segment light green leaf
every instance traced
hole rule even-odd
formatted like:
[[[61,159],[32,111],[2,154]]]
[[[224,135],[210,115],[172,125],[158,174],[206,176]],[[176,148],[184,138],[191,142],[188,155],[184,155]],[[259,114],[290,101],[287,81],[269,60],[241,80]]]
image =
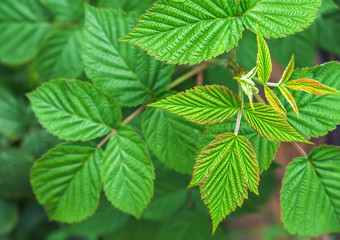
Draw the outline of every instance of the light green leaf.
[[[6,150],[0,151],[0,197],[12,199],[21,198],[31,194],[31,187],[29,181],[29,176],[30,170],[33,164],[33,160],[31,156],[24,152],[16,149],[8,149]]]
[[[49,15],[40,3],[39,0],[0,0],[0,33],[1,31],[0,40],[0,61],[10,64],[20,64],[29,61],[37,53],[39,45],[50,32],[53,28],[48,23]]]
[[[84,3],[88,0],[70,0],[41,0],[42,3],[54,14],[55,18],[54,20],[58,22],[77,23],[82,21],[84,16]]]
[[[284,84],[289,81],[290,78],[294,70],[294,63],[295,65],[294,60],[294,55],[292,55],[291,59],[286,68],[279,82],[280,86],[282,84]]]
[[[59,145],[55,148],[51,150],[35,163],[31,173],[31,183],[37,199],[45,208],[51,220],[70,223],[82,221],[93,214],[98,206],[100,197],[101,179],[101,165],[100,161],[102,156],[102,150],[97,148],[95,143],[77,143],[68,142]]]
[[[10,202],[2,199],[0,199],[0,237],[9,233],[13,230],[17,223],[19,218],[19,212],[18,208],[14,202]]]
[[[150,55],[155,56],[156,59],[166,61],[169,63],[188,63],[192,64],[207,60],[228,51],[236,45],[241,37],[245,27],[256,33],[256,23],[258,23],[260,30],[265,37],[281,37],[294,32],[303,30],[315,17],[316,8],[321,4],[321,0],[291,0],[283,2],[275,2],[267,0],[247,0],[239,2],[232,0],[209,0],[205,1],[193,0],[178,0],[174,1],[162,0],[158,0],[154,5],[146,14],[141,17],[138,24],[130,34],[122,39],[147,50]]]
[[[211,227],[206,217],[197,211],[189,210],[182,210],[172,217],[165,221],[163,225],[160,230],[159,239],[166,240],[220,240],[225,239],[224,235],[222,231],[218,231],[211,237]]]
[[[166,171],[160,171],[156,172],[155,188],[154,195],[152,199],[150,204],[144,211],[142,215],[142,219],[153,220],[164,220],[168,218],[173,214],[181,207],[185,206],[187,199],[187,193],[186,189],[188,182],[186,176],[168,170]]]
[[[240,5],[247,5],[245,13],[241,17],[242,21],[246,28],[256,33],[256,23],[265,38],[273,37],[275,38],[279,37],[283,37],[289,34],[302,31],[306,27],[316,18],[316,14],[317,9],[321,4],[322,0],[289,0],[283,1],[261,0],[246,0]]]
[[[96,236],[101,236],[111,234],[115,232],[119,229],[123,227],[128,221],[129,217],[128,215],[123,213],[117,209],[113,207],[111,203],[110,203],[102,193],[99,206],[97,210],[94,215],[84,221],[70,225],[64,230],[68,236],[77,236],[81,237]]]
[[[306,140],[296,132],[296,130],[291,127],[288,123],[285,117],[283,116],[271,107],[263,104],[256,103],[253,110],[249,104],[245,105],[243,113],[245,119],[253,128],[256,131],[262,136],[266,138],[270,141],[276,141],[289,142],[293,141],[310,143]]]
[[[195,155],[198,149],[198,144],[201,133],[201,129],[196,125],[187,121],[182,117],[172,114],[165,110],[153,108],[147,109],[143,116],[143,121],[142,123],[144,136],[149,147],[152,151],[159,159],[162,162],[169,168],[181,173],[186,173],[190,174],[192,173],[195,160]]]
[[[232,133],[225,133],[215,138],[213,142],[202,150],[195,165],[191,186],[199,185],[202,198],[208,207],[213,223],[213,233],[217,228],[218,224],[230,213],[243,204],[244,199],[248,197],[248,189],[258,195],[259,174],[258,163],[253,148],[248,140],[241,136],[237,136]]]
[[[33,63],[34,77],[37,78],[38,83],[42,83],[51,80],[61,78],[70,78],[70,79],[78,77],[82,73],[83,67],[81,56],[81,34],[80,29],[56,29],[44,42],[41,47],[36,58]]]
[[[267,83],[271,75],[272,69],[272,65],[271,58],[268,46],[259,29],[257,29],[257,42],[258,46],[257,61],[257,71],[258,77],[260,82],[264,84]]]
[[[340,91],[339,91],[334,88],[326,86],[317,81],[313,79],[301,79],[297,80],[294,80],[287,83],[286,86],[288,88],[295,90],[305,91],[312,94],[319,95],[340,95]]]
[[[56,80],[44,84],[34,92],[27,95],[30,100],[34,111],[40,122],[49,132],[66,140],[84,141],[94,139],[105,135],[110,132],[113,128],[118,127],[122,118],[119,108],[111,97],[95,86],[78,80]]]
[[[215,85],[208,85],[210,86],[196,87],[194,89],[181,93],[176,94],[158,102],[152,104],[149,106],[163,108],[175,114],[182,116],[188,120],[201,124],[214,124],[222,122],[234,116],[238,112],[241,105],[239,98],[232,92],[223,86]]]
[[[340,231],[340,194],[338,184],[340,181],[340,148],[332,146],[322,146],[313,149],[307,158],[296,158],[288,167],[283,182],[283,186],[281,192],[281,196],[282,220],[286,229],[291,233],[308,236],[316,236],[327,233]]]
[[[142,140],[130,127],[122,127],[112,136],[105,150],[103,158],[103,187],[106,195],[110,202],[117,208],[138,218],[141,216],[142,212],[149,202],[153,193],[153,181],[155,177],[153,165],[149,157],[146,144]]]
[[[240,126],[239,135],[243,136],[249,140],[255,151],[259,166],[260,173],[268,169],[272,161],[275,157],[277,149],[280,144],[274,141],[269,141],[258,134],[250,125],[243,121]],[[207,131],[203,135],[200,142],[201,149],[206,146],[210,144],[216,137],[224,133],[230,132],[234,132],[236,124],[236,121],[232,122],[232,119],[226,123],[219,124],[209,127]]]
[[[285,116],[286,112],[282,104],[278,98],[272,90],[266,86],[264,86],[265,94],[266,98],[268,102],[273,108]]]
[[[290,109],[288,102],[281,98],[283,104],[287,111],[287,117],[289,124],[293,127],[303,136],[307,138],[312,137],[316,137],[324,135],[328,133],[328,131],[335,129],[336,125],[340,124],[340,95],[331,95],[319,96],[300,91],[292,91],[292,94],[297,104],[300,113],[298,118],[291,107]],[[333,87],[340,91],[340,63],[336,62],[332,62],[312,68],[296,69],[290,79],[314,79],[324,85]]]
[[[21,99],[16,96],[8,89],[4,85],[0,84],[0,133],[7,137],[12,138],[17,138],[23,136],[27,131],[29,127],[31,113],[31,109],[29,109],[26,103]]]
[[[88,6],[86,9],[85,29],[83,41],[83,56],[86,72],[93,82],[102,88],[118,100],[119,103],[125,106],[136,106],[163,92],[167,87],[171,81],[171,76],[173,72],[173,67],[154,60],[143,51],[134,46],[116,40],[128,33],[136,22],[136,15],[132,14],[127,15],[123,12],[112,9],[98,9]]]

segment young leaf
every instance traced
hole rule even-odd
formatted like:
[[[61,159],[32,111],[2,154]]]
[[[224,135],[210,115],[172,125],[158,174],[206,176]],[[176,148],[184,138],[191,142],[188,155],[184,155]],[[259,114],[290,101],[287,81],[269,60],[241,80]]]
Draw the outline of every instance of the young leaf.
[[[210,86],[196,87],[194,89],[181,93],[176,94],[158,102],[151,104],[152,107],[159,107],[181,116],[193,122],[201,124],[213,124],[222,122],[230,118],[236,114],[241,106],[239,98],[232,92],[223,86],[211,85]]]
[[[288,82],[294,70],[294,55],[292,55],[291,59],[282,76],[279,82],[279,85],[286,84],[284,83]]]
[[[292,108],[288,107],[290,105],[284,98],[279,98],[287,111],[287,118],[289,123],[303,136],[307,138],[321,136],[336,128],[336,125],[340,124],[340,95],[326,95],[320,96],[311,94],[301,91],[293,91],[292,94],[297,104],[300,113],[298,118]],[[339,62],[331,62],[312,68],[296,69],[290,79],[314,79],[326,86],[331,86],[340,91],[340,66]]]
[[[282,220],[286,228],[290,233],[308,236],[316,236],[327,233],[340,231],[340,194],[338,184],[340,181],[340,148],[332,146],[321,146],[313,149],[307,158],[296,158],[288,167],[283,182],[283,186],[281,192],[281,204]]]
[[[231,0],[226,1],[214,0],[205,1],[191,0],[178,0],[174,1],[162,0],[158,0],[154,5],[139,21],[139,23],[130,34],[122,39],[147,50],[149,54],[155,56],[156,59],[166,61],[169,63],[188,63],[192,64],[207,60],[228,51],[236,45],[241,37],[244,30],[244,25],[255,33],[256,31],[256,23],[259,23],[259,28],[265,37],[281,37],[303,29],[315,18],[315,13],[322,0],[291,0],[283,2],[269,2],[266,0],[255,1],[247,0],[239,2]]]
[[[83,70],[83,66],[81,56],[81,33],[80,29],[57,29],[47,38],[41,46],[36,58],[33,63],[34,67],[33,68],[37,77],[37,81],[40,83],[46,82],[50,80],[61,78],[76,78],[81,74]]]
[[[1,0],[0,3],[0,47],[0,61],[10,64],[20,64],[29,61],[37,53],[39,45],[48,35],[52,29],[52,26],[48,24],[49,16],[48,12],[44,9],[39,0]]]
[[[239,135],[243,136],[247,138],[253,147],[256,154],[259,165],[259,171],[262,172],[265,170],[267,170],[275,157],[277,149],[280,144],[275,141],[270,141],[262,137],[247,123],[243,121],[240,126]],[[208,130],[204,132],[204,133],[200,141],[200,149],[204,148],[205,146],[209,144],[218,136],[224,133],[228,132],[232,132],[235,130],[236,122],[231,120],[226,123],[209,126]]]
[[[258,104],[254,104],[254,111],[249,104],[245,105],[243,112],[245,120],[252,126],[255,131],[256,131],[262,136],[266,138],[271,141],[276,141],[289,142],[293,141],[310,143],[299,135],[288,123],[285,117],[280,114],[274,109],[269,106],[262,104],[256,103]]]
[[[279,112],[284,115],[286,114],[286,110],[284,108],[282,104],[278,98],[272,90],[266,86],[264,86],[265,94],[267,100],[272,107]]]
[[[313,79],[298,79],[300,80],[295,80],[291,81],[286,84],[286,87],[295,90],[300,90],[317,95],[339,95],[340,93],[337,89],[330,87],[324,85],[317,81]]]
[[[110,202],[117,208],[138,218],[141,216],[142,212],[149,202],[153,193],[153,181],[155,177],[153,165],[149,157],[146,144],[142,140],[130,127],[122,127],[112,136],[105,150],[102,162],[103,162],[103,187],[106,195]]]
[[[96,9],[87,5],[86,9],[85,28],[83,43],[83,57],[86,73],[92,81],[116,98],[119,103],[125,106],[135,106],[144,103],[152,97],[162,93],[167,87],[171,81],[171,76],[173,72],[173,66],[168,65],[155,60],[143,51],[134,46],[116,40],[128,33],[136,22],[136,15],[132,13],[127,15],[121,11],[110,9]]]
[[[230,213],[243,204],[244,199],[248,197],[248,189],[254,193],[258,194],[259,175],[258,164],[253,148],[248,140],[241,136],[237,136],[231,133],[226,133],[219,136],[209,145],[204,148],[200,154],[194,168],[193,178],[191,182],[191,186],[200,185],[200,191],[205,204],[208,206],[213,223],[213,231],[215,231],[219,223]]]
[[[65,0],[57,0],[59,1],[51,0],[41,0],[41,1],[55,16],[55,21],[60,22],[73,23],[77,23],[83,20],[84,14],[84,3],[88,0],[71,0],[73,1]]]
[[[40,159],[36,163],[32,169],[31,176],[31,184],[38,200],[45,208],[51,220],[56,220],[62,222],[72,223],[81,221],[90,216],[94,213],[99,203],[101,184],[101,162],[102,150],[97,148],[95,143],[79,143],[68,142],[59,145],[55,148],[51,150]]]
[[[198,125],[192,123],[187,121],[182,117],[173,114],[166,110],[155,108],[151,108],[144,111],[142,124],[144,137],[149,147],[152,151],[159,159],[162,162],[169,168],[181,173],[191,174],[192,173],[195,160],[195,155],[198,149],[198,144],[201,134],[201,130]]]
[[[82,82],[78,80],[56,80],[44,84],[34,92],[28,94],[33,109],[40,122],[49,132],[66,140],[80,140],[84,141],[94,139],[105,135],[115,128],[119,126],[122,118],[120,111],[114,100],[100,89],[88,83]]]
[[[257,72],[260,83],[261,81],[263,84],[267,83],[271,75],[272,69],[272,64],[269,50],[268,46],[259,29],[257,29],[257,42],[258,46],[257,61]]]
[[[282,86],[280,86],[278,87],[281,92],[285,98],[291,106],[295,112],[298,117],[299,117],[299,110],[298,108],[295,100],[291,93],[288,90],[288,89]]]

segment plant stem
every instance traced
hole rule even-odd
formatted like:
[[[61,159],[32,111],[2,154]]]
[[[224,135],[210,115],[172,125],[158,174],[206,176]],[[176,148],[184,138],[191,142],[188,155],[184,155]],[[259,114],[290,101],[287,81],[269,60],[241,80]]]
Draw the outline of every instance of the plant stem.
[[[306,158],[307,159],[308,159],[308,155],[297,142],[291,142],[294,146],[299,152],[301,155],[302,153],[302,156]]]
[[[107,135],[97,146],[97,148],[101,148],[115,133],[116,135],[116,130],[114,129],[110,132],[111,133]]]
[[[169,85],[168,90],[169,90],[175,87],[188,79],[201,72],[207,68],[208,68],[209,64],[210,63],[205,63],[192,70],[175,80]]]
[[[238,113],[236,125],[234,133],[236,135],[238,135],[240,127],[242,115],[244,104],[243,91],[240,85],[240,83],[238,83],[239,90],[239,94],[238,94],[241,101],[241,108],[240,108]]]
[[[297,142],[291,142],[292,145],[298,150],[301,155],[307,159],[308,159],[308,155]],[[259,102],[264,103],[265,103],[262,97],[257,93],[255,93],[256,100],[257,98]]]
[[[272,87],[276,87],[280,86],[279,83],[268,82],[264,85]]]

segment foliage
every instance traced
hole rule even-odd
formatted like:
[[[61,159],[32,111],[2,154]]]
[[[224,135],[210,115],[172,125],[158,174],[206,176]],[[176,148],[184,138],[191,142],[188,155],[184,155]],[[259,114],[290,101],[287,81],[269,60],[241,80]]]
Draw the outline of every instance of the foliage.
[[[234,218],[259,209],[270,196],[275,187],[274,169],[278,166],[273,161],[281,142],[293,142],[303,156],[295,159],[288,165],[281,190],[281,213],[284,226],[288,233],[311,236],[340,231],[340,195],[337,185],[340,180],[340,151],[338,147],[325,145],[316,147],[308,154],[304,153],[297,142],[312,144],[315,137],[323,136],[340,124],[340,63],[334,60],[314,67],[318,47],[323,53],[339,55],[339,2],[331,0],[241,0],[24,0],[1,0],[0,8],[0,239],[68,239],[72,237],[85,237],[89,239],[225,239],[227,232],[220,224],[225,218]],[[278,64],[282,66],[282,75],[276,76]],[[195,76],[197,81],[187,81]]]

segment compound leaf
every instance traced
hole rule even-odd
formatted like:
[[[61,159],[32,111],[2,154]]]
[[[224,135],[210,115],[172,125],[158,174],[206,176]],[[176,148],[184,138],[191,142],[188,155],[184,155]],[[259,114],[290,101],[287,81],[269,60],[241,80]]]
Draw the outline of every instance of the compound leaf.
[[[83,71],[83,66],[81,56],[81,33],[79,29],[56,29],[43,43],[41,46],[36,59],[34,61],[34,66],[35,76],[40,84],[47,81],[60,78],[70,78],[70,79],[78,77]]]
[[[101,183],[101,162],[102,150],[97,148],[95,143],[79,143],[67,142],[59,145],[55,148],[51,150],[40,159],[36,163],[32,169],[31,176],[31,184],[38,200],[45,208],[48,214],[50,219],[68,223],[79,222],[92,215],[95,211],[99,203]]]
[[[121,37],[128,33],[136,22],[136,15],[131,13],[127,15],[121,11],[110,9],[98,9],[88,6],[86,8],[85,29],[83,41],[83,56],[86,72],[93,82],[115,97],[119,103],[125,106],[136,106],[145,102],[152,97],[157,95],[165,90],[171,81],[171,76],[173,72],[173,67],[157,61],[138,48],[129,44],[116,41]]]
[[[138,24],[131,33],[122,39],[147,50],[150,55],[155,56],[156,59],[166,61],[169,63],[188,63],[192,64],[207,60],[228,51],[236,45],[241,37],[245,27],[256,33],[256,22],[259,26],[259,29],[265,37],[281,37],[297,31],[301,31],[316,17],[315,13],[318,7],[321,3],[321,0],[291,0],[283,2],[264,0],[247,0],[239,2],[232,0],[210,0],[206,1],[194,0],[178,0],[174,1],[164,0],[159,0],[154,5],[146,14],[141,17]]]
[[[300,80],[295,80],[291,81],[286,84],[286,87],[295,90],[300,90],[317,95],[329,95],[327,94],[334,95],[339,95],[340,93],[337,89],[330,87],[324,85],[317,81],[313,79],[298,79]]]
[[[0,33],[0,61],[10,64],[20,64],[29,61],[37,53],[39,45],[48,35],[53,28],[47,22],[50,17],[47,11],[46,11],[38,0],[0,0]]]
[[[159,159],[162,162],[169,168],[181,173],[186,173],[191,174],[193,170],[195,155],[198,149],[198,144],[201,134],[201,130],[197,125],[187,121],[182,117],[173,114],[166,110],[155,108],[149,108],[143,115],[143,120],[142,124],[144,136],[148,145],[152,151]]]
[[[299,117],[297,117],[292,108],[288,107],[289,103],[285,99],[281,98],[281,101],[287,111],[287,119],[290,125],[296,129],[302,136],[308,138],[321,136],[326,134],[331,130],[335,129],[336,125],[340,124],[340,95],[326,95],[320,96],[311,94],[301,91],[291,91],[300,112]],[[326,86],[331,86],[340,91],[340,63],[336,62],[330,62],[313,68],[296,69],[292,74],[291,79],[314,79],[322,84]]]
[[[306,140],[296,132],[296,130],[291,127],[288,123],[285,117],[278,113],[276,110],[269,106],[262,104],[256,103],[258,104],[254,104],[254,111],[249,104],[245,105],[243,113],[245,119],[253,128],[256,131],[262,136],[266,138],[270,141],[276,141],[289,142],[293,141],[310,143]]]
[[[34,111],[40,122],[49,132],[66,140],[80,140],[84,141],[94,139],[103,136],[119,125],[122,118],[121,113],[119,108],[111,97],[95,86],[78,80],[55,80],[44,84],[39,88],[28,95]]]
[[[158,102],[151,104],[152,107],[159,107],[181,116],[193,122],[201,124],[213,124],[222,122],[230,118],[236,114],[241,106],[239,98],[232,92],[223,86],[211,85],[210,86],[196,87],[194,89],[181,93],[176,94]]]
[[[237,136],[232,133],[226,133],[219,136],[209,145],[202,150],[195,165],[191,186],[199,185],[202,197],[209,210],[213,223],[213,231],[215,231],[219,223],[230,213],[243,204],[244,199],[248,197],[248,189],[258,195],[259,174],[258,163],[253,148],[248,140],[242,136]]]
[[[260,173],[268,169],[272,161],[275,157],[277,149],[280,144],[275,141],[270,141],[262,137],[247,123],[243,121],[240,126],[239,135],[243,136],[249,140],[254,149],[258,161]],[[231,120],[226,123],[219,124],[215,125],[209,127],[207,131],[205,131],[200,141],[200,149],[208,145],[218,136],[224,133],[229,132],[234,132],[236,124],[234,121]]]
[[[103,187],[106,195],[110,202],[117,208],[138,218],[141,216],[142,212],[149,202],[153,193],[153,181],[155,177],[153,165],[149,157],[146,144],[142,140],[130,127],[122,127],[112,136],[105,150],[103,158]]]
[[[257,42],[258,46],[257,61],[257,74],[260,82],[264,83],[263,84],[267,83],[271,75],[272,69],[272,64],[269,50],[268,46],[259,29],[257,31]]]
[[[266,86],[264,86],[265,94],[267,100],[272,107],[276,110],[284,115],[286,114],[286,112],[282,104],[278,98],[272,90]]]
[[[281,192],[281,196],[282,220],[286,228],[290,233],[311,236],[316,236],[327,233],[340,231],[340,192],[338,186],[340,179],[340,148],[332,146],[320,146],[312,150],[307,159],[302,157],[295,159],[288,167],[283,182],[283,186]]]

